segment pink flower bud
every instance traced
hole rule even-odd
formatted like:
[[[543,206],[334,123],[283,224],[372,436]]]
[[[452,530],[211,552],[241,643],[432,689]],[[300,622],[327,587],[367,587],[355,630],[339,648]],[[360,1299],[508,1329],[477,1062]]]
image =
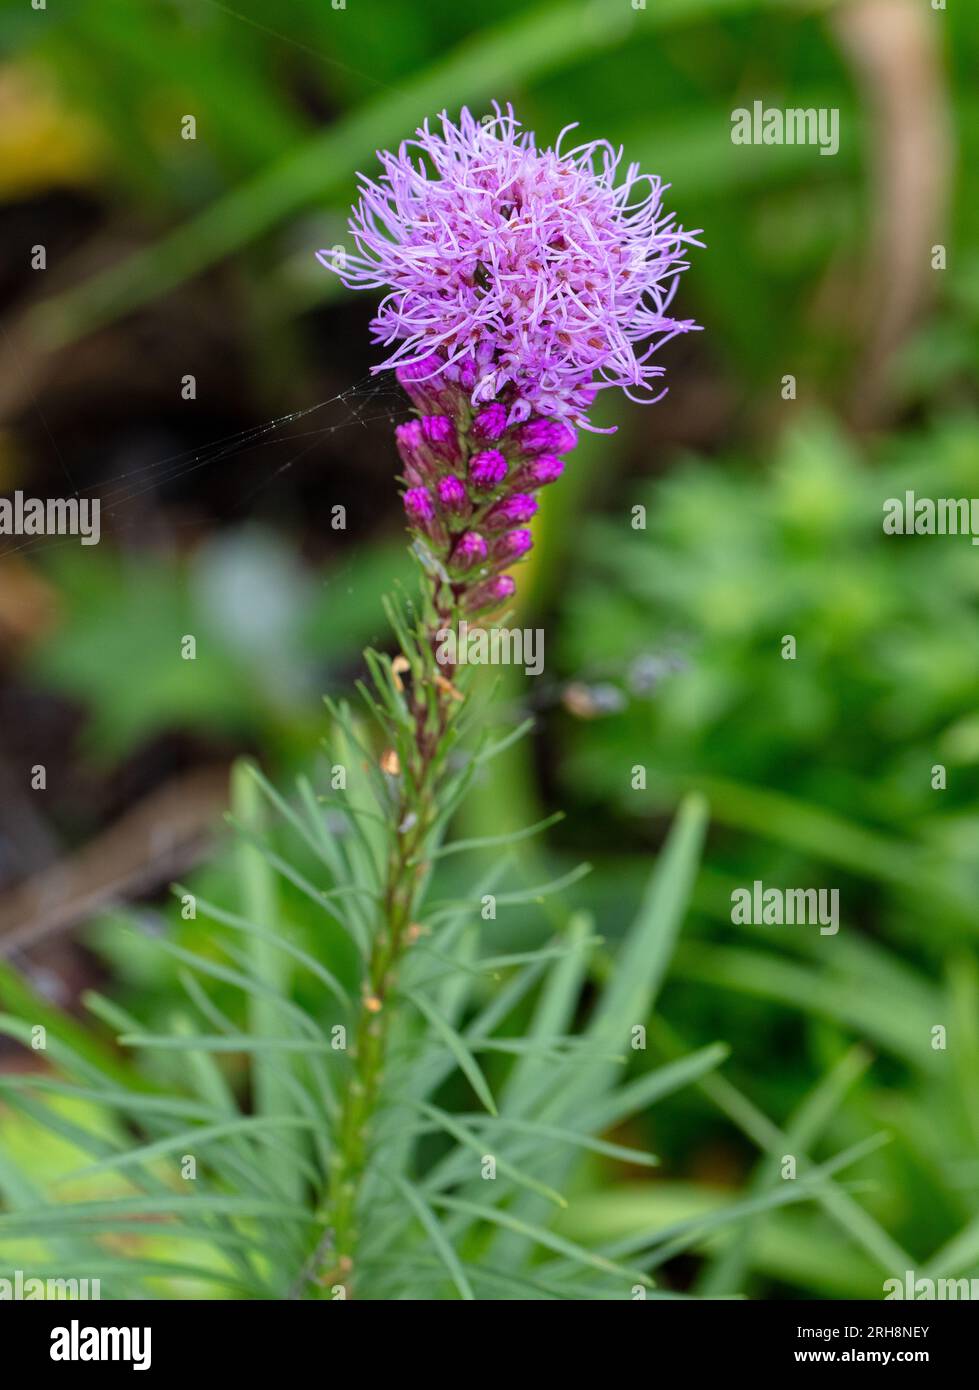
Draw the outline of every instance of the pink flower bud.
[[[466,606],[469,613],[474,614],[487,611],[498,607],[514,594],[516,587],[515,582],[510,575],[499,575],[476,586],[466,597]]]
[[[458,540],[452,554],[451,561],[452,565],[460,570],[467,570],[483,563],[487,557],[488,549],[485,539],[475,531],[466,531]]]
[[[473,487],[481,491],[491,491],[499,485],[507,475],[508,467],[505,457],[498,450],[488,450],[475,455],[470,462],[469,471],[469,480]]]
[[[432,454],[445,463],[453,464],[459,461],[461,456],[455,422],[445,415],[427,415],[420,420],[424,440]]]
[[[426,477],[428,470],[427,453],[425,449],[421,423],[417,418],[396,427],[395,434],[398,451],[405,468],[405,472],[410,484],[415,485],[420,484]]]
[[[529,552],[533,545],[533,539],[531,531],[527,529],[515,529],[506,533],[495,542],[492,553],[494,561],[508,564],[516,561]]]
[[[525,489],[535,489],[556,481],[563,473],[565,467],[564,462],[553,454],[542,454],[528,461],[518,472],[514,479],[514,485]]]
[[[461,480],[454,475],[447,475],[439,480],[437,487],[438,497],[443,510],[457,514],[461,514],[468,510],[469,504],[465,487]]]
[[[486,516],[485,523],[490,530],[502,530],[529,521],[537,511],[538,503],[533,497],[525,494],[513,494],[496,504]]]
[[[448,402],[449,388],[440,374],[443,365],[440,357],[430,354],[420,361],[397,367],[395,374],[399,383],[409,396],[416,408],[425,413],[440,413]]]
[[[431,496],[426,488],[420,487],[415,487],[407,490],[403,496],[404,507],[409,522],[418,529],[427,530],[435,518],[435,511]]]
[[[447,542],[445,529],[436,511],[434,501],[429,490],[423,487],[411,487],[403,495],[403,502],[409,525],[412,529],[424,535],[435,547],[441,547]]]
[[[502,404],[494,402],[484,407],[476,416],[471,429],[471,434],[474,439],[495,442],[501,438],[507,429],[507,411]]]
[[[577,434],[573,427],[563,422],[540,418],[531,421],[521,427],[518,435],[520,447],[525,453],[534,454],[546,453],[553,454],[569,453],[577,446]]]

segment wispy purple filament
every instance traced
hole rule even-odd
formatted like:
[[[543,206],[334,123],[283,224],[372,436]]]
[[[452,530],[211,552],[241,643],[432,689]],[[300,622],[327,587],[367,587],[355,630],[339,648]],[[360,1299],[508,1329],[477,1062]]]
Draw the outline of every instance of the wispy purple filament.
[[[510,106],[479,122],[464,108],[457,124],[443,112],[437,130],[426,123],[394,153],[380,152],[382,172],[377,180],[361,175],[361,195],[349,225],[358,250],[336,264],[332,252],[320,252],[321,260],[351,288],[386,290],[373,325],[376,341],[394,349],[377,370],[402,364],[420,369],[432,353],[466,371],[474,403],[505,401],[510,425],[534,416],[585,423],[596,390],[616,385],[639,402],[659,398],[654,384],[664,370],[651,359],[661,343],[696,326],[667,313],[690,245],[700,245],[696,233],[685,232],[662,206],[662,181],[623,163],[623,152],[602,139],[562,149],[570,125],[551,149],[538,149],[533,132],[522,130]]]

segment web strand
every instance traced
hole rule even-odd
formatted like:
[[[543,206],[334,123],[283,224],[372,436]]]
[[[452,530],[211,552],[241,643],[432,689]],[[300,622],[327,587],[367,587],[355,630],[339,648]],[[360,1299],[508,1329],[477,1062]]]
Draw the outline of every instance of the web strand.
[[[353,426],[364,428],[379,420],[394,422],[410,413],[403,394],[386,378],[368,376],[339,394],[215,440],[203,446],[167,456],[144,465],[129,468],[87,489],[72,488],[72,498],[80,500],[90,496],[100,502],[100,517],[118,523],[120,512],[140,498],[200,471],[262,447],[289,446],[305,440],[311,441],[273,471],[240,501],[243,506],[274,485],[275,481],[335,432]],[[77,536],[36,535],[22,538],[0,549],[0,559],[79,542]],[[339,404],[347,408],[345,417],[312,429],[282,432],[323,410]],[[127,527],[116,524],[113,530],[118,533]]]

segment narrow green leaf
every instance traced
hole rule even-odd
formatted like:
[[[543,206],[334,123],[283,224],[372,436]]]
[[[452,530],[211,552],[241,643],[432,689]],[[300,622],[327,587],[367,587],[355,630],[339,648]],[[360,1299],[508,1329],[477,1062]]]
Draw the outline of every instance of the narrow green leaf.
[[[427,1102],[419,1102],[417,1108],[432,1119],[463,1146],[468,1148],[481,1157],[485,1155],[486,1145],[492,1138],[492,1133],[481,1139],[471,1133],[459,1118]],[[516,1183],[533,1191],[558,1207],[564,1208],[568,1205],[567,1200],[553,1188],[521,1170],[508,1160],[497,1154],[493,1154],[497,1169]],[[495,1127],[499,1122],[495,1116],[485,1121]]]
[[[264,1198],[214,1194],[205,1196],[139,1196],[23,1209],[15,1213],[0,1213],[0,1234],[32,1234],[53,1228],[57,1230],[92,1227],[115,1218],[200,1215],[230,1215],[246,1217],[263,1217],[291,1222],[315,1223],[320,1219],[307,1208]],[[179,1223],[160,1228],[168,1237],[182,1233]],[[148,1233],[145,1224],[141,1228],[144,1234]]]
[[[460,1035],[434,1008],[422,995],[409,991],[403,993],[424,1016],[446,1045],[486,1109],[493,1115],[497,1114],[496,1106],[487,1082],[479,1066],[466,1043]]]
[[[460,1263],[437,1218],[426,1201],[414,1186],[399,1175],[391,1175],[391,1180],[412,1207],[429,1237],[435,1250],[445,1266],[462,1299],[468,1301],[474,1300],[475,1296]]]
[[[539,1226],[524,1221],[507,1211],[445,1196],[432,1198],[432,1205],[467,1214],[477,1220],[502,1227],[566,1258],[609,1274],[618,1274],[635,1284],[650,1286],[650,1280],[646,1274],[604,1257]]]
[[[624,1022],[638,1022],[647,1018],[671,957],[695,876],[708,816],[707,802],[700,796],[688,796],[681,805],[667,840],[661,852],[637,916],[616,958],[614,970],[606,985],[588,1031],[593,1037],[608,1034],[623,1038]]]
[[[510,845],[537,835],[565,818],[565,812],[556,812],[524,829],[501,835],[477,837],[454,841],[433,851],[429,858],[435,859],[447,857],[459,853]]]
[[[301,964],[321,982],[340,1003],[348,1006],[349,1000],[346,992],[332,973],[315,958],[283,936],[268,931],[254,922],[227,911],[198,896],[196,900],[197,908],[207,916],[235,930],[250,934],[254,933],[267,944],[273,946]],[[179,894],[185,892],[179,885],[174,885],[175,891]]]
[[[545,1124],[506,1116],[490,1117],[480,1114],[468,1114],[452,1117],[483,1128],[499,1128],[580,1148],[636,1166],[655,1167],[660,1162],[654,1155],[559,1126]]]
[[[298,1129],[309,1130],[313,1127],[308,1120],[292,1115],[271,1115],[273,1116],[247,1117],[191,1128],[155,1141],[116,1153],[89,1166],[69,1172],[58,1179],[59,1183],[73,1182],[107,1171],[121,1172],[133,1167],[174,1152],[186,1152],[194,1146],[208,1145],[215,1140],[237,1135],[249,1138],[266,1138],[280,1130]],[[309,1179],[314,1182],[318,1179],[315,1170],[306,1166],[304,1170]]]
[[[660,1099],[697,1081],[725,1061],[730,1054],[730,1048],[725,1043],[714,1043],[679,1060],[665,1065],[633,1080],[587,1108],[580,1118],[581,1127],[591,1132],[609,1129],[633,1115],[638,1115]]]
[[[192,1034],[185,1037],[145,1034],[122,1035],[118,1040],[121,1046],[178,1051],[199,1051],[208,1053],[263,1052],[291,1052],[304,1053],[309,1051],[328,1052],[332,1050],[328,1042],[302,1038],[255,1038],[246,1033],[230,1035],[214,1035]]]

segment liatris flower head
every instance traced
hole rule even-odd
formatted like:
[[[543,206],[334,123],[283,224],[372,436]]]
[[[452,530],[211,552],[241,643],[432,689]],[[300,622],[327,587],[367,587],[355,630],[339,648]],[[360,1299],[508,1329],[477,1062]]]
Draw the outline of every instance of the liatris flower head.
[[[402,367],[401,381],[426,411],[440,394],[431,383],[437,357],[452,368],[474,403],[504,402],[510,425],[536,416],[584,423],[596,389],[620,385],[633,399],[648,400],[663,369],[652,360],[656,347],[695,325],[667,313],[690,245],[699,245],[697,234],[684,232],[662,205],[663,186],[603,139],[564,149],[568,126],[551,149],[538,147],[533,132],[522,130],[511,107],[494,106],[494,114],[480,121],[464,108],[457,123],[443,112],[438,130],[425,124],[395,152],[379,152],[382,172],[377,180],[361,176],[360,198],[349,224],[357,249],[337,266],[329,252],[319,256],[349,287],[387,290],[373,324],[376,341],[394,349],[381,367]]]
[[[696,326],[668,314],[689,247],[701,244],[662,208],[663,186],[602,139],[564,149],[569,125],[552,148],[539,148],[532,132],[522,130],[511,108],[494,104],[493,113],[479,122],[464,108],[457,122],[444,113],[436,130],[427,122],[395,152],[379,152],[380,177],[361,176],[360,196],[349,223],[357,251],[337,263],[329,252],[319,258],[351,288],[385,291],[372,326],[375,339],[391,351],[374,371],[393,368],[420,418],[397,428],[407,487],[404,500],[410,528],[441,551],[437,558],[465,577],[453,583],[454,598],[470,611],[482,611],[493,596],[501,603],[514,590],[486,568],[526,554],[531,533],[521,528],[537,510],[535,491],[557,480],[578,440],[575,425],[591,429],[589,413],[599,390],[618,385],[634,401],[655,401],[662,368],[653,357],[663,342]]]

